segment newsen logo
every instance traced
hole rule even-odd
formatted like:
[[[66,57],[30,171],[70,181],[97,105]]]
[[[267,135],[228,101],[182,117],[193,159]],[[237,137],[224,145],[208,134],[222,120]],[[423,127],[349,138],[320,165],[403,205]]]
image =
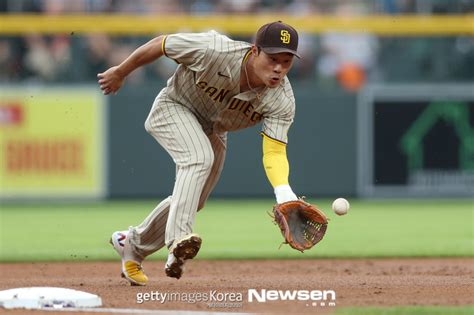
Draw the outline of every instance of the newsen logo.
[[[259,290],[253,289],[248,289],[248,302],[256,301],[262,303],[269,301],[310,301],[314,302],[318,301],[321,306],[335,306],[336,295],[335,291],[331,290],[269,290],[263,289]]]

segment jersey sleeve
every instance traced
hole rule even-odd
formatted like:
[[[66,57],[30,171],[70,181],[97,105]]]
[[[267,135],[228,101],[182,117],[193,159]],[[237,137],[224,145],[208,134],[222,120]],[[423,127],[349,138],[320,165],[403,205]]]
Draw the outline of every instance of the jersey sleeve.
[[[203,61],[211,41],[214,35],[211,31],[206,33],[179,33],[167,35],[164,39],[163,44],[163,51],[166,56],[187,67],[194,71],[199,71],[204,68]]]
[[[272,139],[286,144],[288,141],[288,132],[290,127],[293,122],[295,114],[295,100],[290,86],[290,90],[285,90],[286,93],[282,93],[282,96],[275,98],[274,102],[270,108],[274,109],[264,115],[263,123],[262,128],[262,133]]]

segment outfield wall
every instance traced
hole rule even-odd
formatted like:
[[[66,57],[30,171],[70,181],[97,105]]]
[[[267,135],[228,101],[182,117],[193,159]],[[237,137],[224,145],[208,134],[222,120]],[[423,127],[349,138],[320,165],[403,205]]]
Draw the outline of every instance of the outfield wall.
[[[287,150],[290,163],[290,183],[298,194],[314,197],[323,196],[397,197],[474,197],[474,83],[440,84],[392,84],[369,86],[359,94],[347,93],[336,88],[328,89],[320,88],[312,82],[293,80],[293,84],[297,105],[295,121],[289,133],[289,144]],[[159,85],[151,85],[140,89],[129,88],[110,98],[109,147],[109,196],[114,197],[145,197],[171,194],[174,177],[174,164],[165,152],[142,127]],[[262,169],[260,125],[253,128],[229,134],[228,153],[222,177],[214,192],[214,196],[229,197],[259,197],[272,195],[272,190]]]
[[[290,162],[290,182],[296,193],[310,197],[353,196],[370,197],[474,197],[474,87],[473,83],[392,85],[369,86],[360,94],[348,93],[338,88],[324,89],[309,81],[292,80],[297,104],[295,121],[289,133],[288,157]],[[1,86],[0,103],[0,199],[19,200],[86,198],[145,198],[169,195],[173,186],[175,166],[167,154],[144,129],[144,123],[156,94],[164,86],[164,82],[155,81],[145,85],[124,87],[117,95],[105,97],[99,94],[95,85],[81,86]],[[271,197],[272,190],[263,171],[260,126],[229,134],[227,158],[222,176],[214,192],[216,197]]]

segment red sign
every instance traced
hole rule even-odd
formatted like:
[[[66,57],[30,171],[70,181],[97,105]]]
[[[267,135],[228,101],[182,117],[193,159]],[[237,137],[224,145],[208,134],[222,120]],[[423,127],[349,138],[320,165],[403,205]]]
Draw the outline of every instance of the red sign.
[[[6,103],[8,104],[0,104],[0,127],[5,126],[9,126],[18,125],[22,124],[22,123],[24,119],[24,112],[23,107],[19,104],[10,104]]]

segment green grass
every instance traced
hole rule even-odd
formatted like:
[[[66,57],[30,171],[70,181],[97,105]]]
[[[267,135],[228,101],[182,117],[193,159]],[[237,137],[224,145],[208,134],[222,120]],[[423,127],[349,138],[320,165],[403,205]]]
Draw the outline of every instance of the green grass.
[[[472,200],[414,200],[352,201],[350,213],[345,216],[336,216],[330,209],[330,200],[318,200],[318,205],[325,210],[331,219],[325,239],[313,249],[302,254],[284,245],[278,249],[283,237],[266,212],[272,207],[273,200],[213,200],[208,202],[205,209],[199,213],[196,219],[195,231],[201,234],[204,240],[200,259],[255,258],[366,257],[474,256],[474,206]],[[2,205],[0,209],[0,261],[98,260],[111,260],[117,257],[107,242],[111,233],[140,223],[154,207],[155,201],[114,201],[114,202],[53,205]],[[162,251],[152,257],[161,258],[167,254]]]
[[[379,308],[373,307],[351,308],[345,308],[337,309],[334,315],[448,315],[470,315],[474,314],[474,307],[472,306],[455,307],[435,306],[430,307],[426,306],[421,306],[419,307],[401,307]]]

